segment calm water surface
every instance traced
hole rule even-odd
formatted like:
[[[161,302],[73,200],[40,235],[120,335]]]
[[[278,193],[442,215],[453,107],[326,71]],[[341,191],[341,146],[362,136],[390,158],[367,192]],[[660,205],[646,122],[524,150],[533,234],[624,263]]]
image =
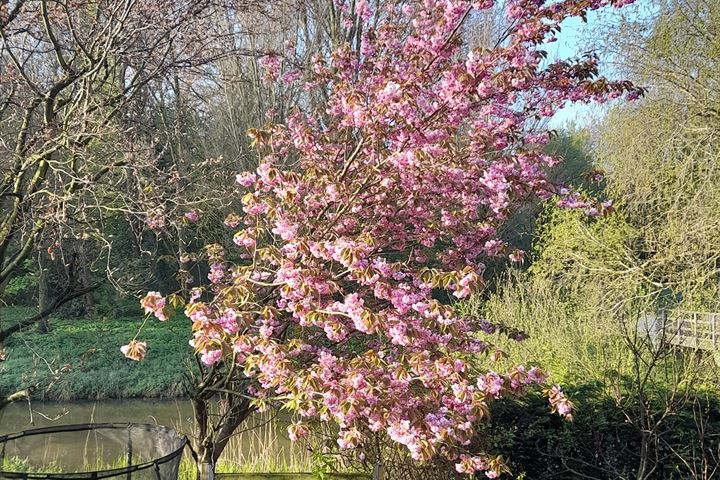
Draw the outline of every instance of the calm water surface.
[[[129,399],[125,400],[107,400],[92,402],[65,402],[61,403],[23,402],[10,405],[0,413],[0,435],[34,428],[75,424],[108,422],[154,424],[170,427],[185,435],[192,436],[192,408],[189,400],[157,400]],[[290,419],[284,418],[279,419],[257,414],[241,427],[241,432],[234,437],[225,452],[225,459],[241,466],[242,470],[267,471],[307,471],[308,454],[297,445],[290,443],[285,429]],[[33,456],[39,456],[42,449],[42,456],[73,471],[82,470],[83,463],[87,464],[87,446],[61,444],[56,438],[43,438],[43,444]],[[108,460],[106,451],[102,461]],[[187,450],[185,456],[190,457]]]
[[[93,402],[33,402],[29,405],[25,401],[10,405],[0,415],[0,435],[32,428],[72,424],[117,422],[122,423],[143,423],[164,425],[175,429],[182,433],[190,434],[192,425],[192,410],[189,400],[161,400],[129,399],[127,400],[105,400]]]

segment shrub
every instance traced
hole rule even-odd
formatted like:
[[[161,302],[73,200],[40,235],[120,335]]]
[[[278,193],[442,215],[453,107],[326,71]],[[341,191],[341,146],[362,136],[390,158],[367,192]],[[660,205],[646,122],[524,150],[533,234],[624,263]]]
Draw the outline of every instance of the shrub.
[[[546,400],[537,394],[521,399],[506,399],[492,405],[492,422],[479,427],[479,436],[485,438],[487,448],[510,453],[509,465],[514,475],[535,480],[566,478],[586,478],[616,480],[620,478],[635,479],[640,464],[642,433],[627,421],[626,413],[598,381],[564,386],[576,407],[574,422],[565,422],[554,416],[541,415],[546,407]],[[717,439],[720,434],[720,403],[716,397],[704,397],[701,392],[697,392],[683,408],[670,418],[656,440],[658,445],[655,474],[649,478],[675,479],[699,478],[696,473],[704,463],[711,470],[720,467],[717,456]],[[697,420],[702,416],[706,421],[702,425]],[[664,405],[658,404],[654,408],[662,409]]]

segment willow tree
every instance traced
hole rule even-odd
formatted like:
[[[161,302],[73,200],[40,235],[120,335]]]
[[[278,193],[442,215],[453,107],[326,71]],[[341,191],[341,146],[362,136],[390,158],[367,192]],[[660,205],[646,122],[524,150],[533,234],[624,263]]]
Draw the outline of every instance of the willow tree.
[[[629,20],[610,37],[616,47],[613,57],[618,68],[635,81],[652,87],[642,102],[616,108],[598,127],[594,142],[598,164],[608,170],[608,195],[613,199],[632,233],[626,243],[625,261],[609,277],[635,276],[643,286],[638,293],[661,303],[674,303],[681,301],[694,308],[717,308],[720,282],[720,240],[716,234],[720,224],[720,189],[716,180],[720,169],[720,4],[707,0],[674,0],[660,3],[650,17],[641,19],[648,25],[642,34],[637,21]]]

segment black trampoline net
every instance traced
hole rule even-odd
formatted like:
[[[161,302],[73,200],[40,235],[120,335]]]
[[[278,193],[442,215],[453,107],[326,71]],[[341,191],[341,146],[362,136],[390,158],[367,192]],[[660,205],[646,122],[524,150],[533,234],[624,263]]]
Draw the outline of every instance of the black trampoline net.
[[[83,479],[172,480],[177,479],[183,450],[188,440],[171,429],[162,426],[131,424],[87,424],[42,428],[0,436],[0,479]]]

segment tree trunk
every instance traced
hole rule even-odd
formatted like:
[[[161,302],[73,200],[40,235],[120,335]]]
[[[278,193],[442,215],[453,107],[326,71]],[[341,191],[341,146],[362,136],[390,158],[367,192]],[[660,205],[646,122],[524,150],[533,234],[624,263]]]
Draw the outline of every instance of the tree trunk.
[[[240,424],[245,421],[253,410],[250,406],[249,401],[231,395],[227,400],[229,405],[228,410],[220,416],[220,420],[211,427],[210,423],[211,419],[208,405],[209,400],[202,398],[196,398],[192,400],[195,424],[195,445],[198,480],[214,480],[214,469],[229,440]]]
[[[92,284],[90,267],[89,266],[90,262],[85,247],[85,242],[81,241],[79,244],[79,255],[80,259],[79,276],[79,281],[81,288],[85,289]],[[92,318],[96,314],[94,291],[91,291],[83,296],[84,309],[84,313],[86,317]]]
[[[209,431],[209,423],[210,419],[207,400],[203,398],[193,398],[192,402],[195,426],[195,438],[194,440],[197,457],[195,458],[197,470],[197,480],[214,480],[214,474],[212,432]]]
[[[38,312],[43,312],[49,309],[52,302],[50,291],[50,284],[48,266],[43,255],[41,253],[39,263],[38,297]],[[44,334],[48,332],[48,322],[47,317],[42,317],[38,322],[38,332]]]
[[[210,463],[201,463],[198,465],[197,476],[197,480],[214,480],[214,466]]]
[[[214,444],[215,445],[214,454],[214,461],[217,462],[232,436],[237,429],[248,417],[253,410],[250,406],[249,401],[245,399],[240,400],[239,397],[233,397],[230,401],[229,411],[221,425],[218,425],[217,432]]]
[[[0,282],[0,299],[2,299],[7,285],[9,283],[11,276],[7,276],[4,280]],[[0,268],[2,268],[2,263],[0,263]]]

